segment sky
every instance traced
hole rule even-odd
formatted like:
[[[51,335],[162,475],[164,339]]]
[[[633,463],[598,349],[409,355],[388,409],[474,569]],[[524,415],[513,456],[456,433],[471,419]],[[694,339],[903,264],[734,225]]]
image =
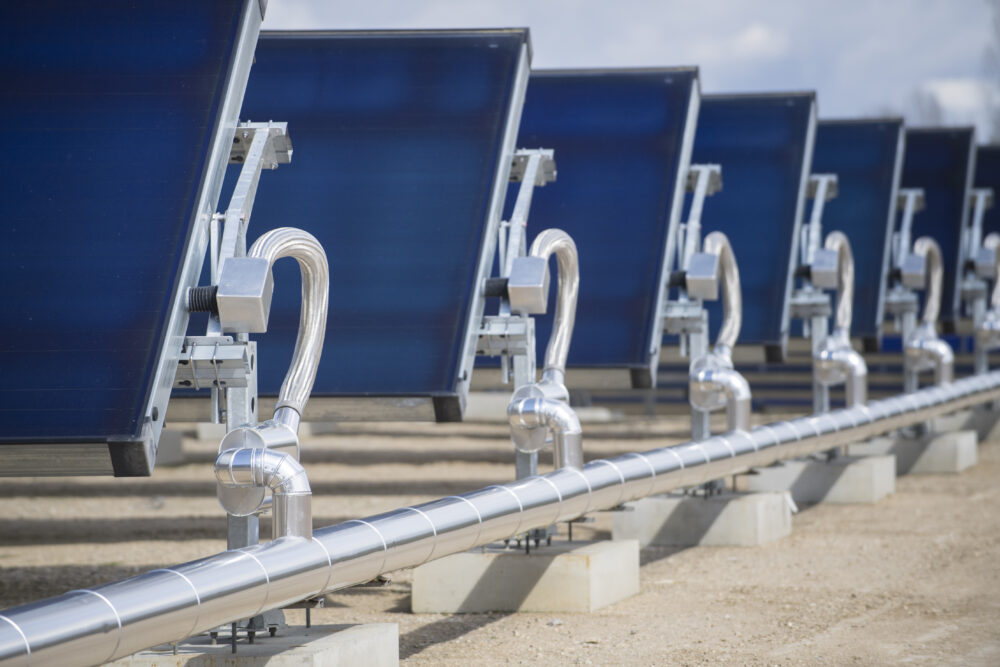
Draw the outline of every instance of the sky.
[[[530,27],[535,68],[699,65],[703,92],[817,90],[821,119],[905,113],[910,124],[928,123],[938,116],[948,124],[976,124],[980,142],[990,139],[991,120],[1000,106],[1000,73],[987,67],[987,50],[997,42],[993,8],[996,0],[653,0],[269,0],[264,29],[332,29]]]

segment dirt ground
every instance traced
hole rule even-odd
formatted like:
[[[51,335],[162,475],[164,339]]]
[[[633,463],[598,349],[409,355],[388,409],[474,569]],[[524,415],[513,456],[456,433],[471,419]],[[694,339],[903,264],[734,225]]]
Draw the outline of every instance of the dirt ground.
[[[981,444],[979,465],[960,475],[909,476],[898,479],[896,494],[874,506],[819,506],[800,508],[790,537],[760,548],[644,549],[639,595],[591,614],[520,614],[416,615],[409,613],[410,572],[397,572],[386,587],[353,589],[328,596],[328,608],[314,612],[314,623],[394,622],[399,624],[401,658],[405,664],[727,664],[750,665],[850,664],[1000,665],[1000,442]],[[7,479],[0,488],[0,607],[5,607],[204,556],[224,549],[225,520],[217,504],[210,466],[218,443],[186,440],[187,464],[158,470],[150,479]],[[508,480],[513,473],[509,440],[501,426],[385,424],[365,427],[345,425],[334,434],[306,439],[303,457],[312,479],[317,527]],[[588,459],[644,450],[684,440],[682,418],[587,426]],[[611,517],[602,513],[587,529],[592,537],[608,537]],[[288,620],[302,623],[302,611],[291,611]]]

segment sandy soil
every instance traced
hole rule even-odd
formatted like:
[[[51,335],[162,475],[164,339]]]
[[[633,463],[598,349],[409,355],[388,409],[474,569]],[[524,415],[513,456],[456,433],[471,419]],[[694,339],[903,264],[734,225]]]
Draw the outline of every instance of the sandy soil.
[[[414,615],[409,613],[410,572],[397,572],[386,587],[353,589],[328,596],[328,608],[313,613],[315,623],[398,622],[401,657],[406,664],[733,664],[748,665],[855,664],[999,665],[1000,651],[1000,443],[984,443],[978,466],[960,475],[911,476],[898,479],[896,495],[874,506],[814,506],[795,515],[793,536],[760,548],[646,549],[642,553],[641,594],[592,614],[520,614]],[[149,479],[64,479],[6,480],[0,489],[0,608],[211,554],[224,548],[224,519],[216,503],[210,465],[217,443],[188,440],[188,464],[159,470]],[[389,425],[344,427],[334,435],[309,438],[303,450],[315,491],[314,510],[317,527],[510,479],[512,453],[503,428],[489,425]],[[683,441],[683,420],[672,419],[589,426],[586,444],[590,459]],[[611,518],[605,513],[587,526],[590,536],[607,537]],[[288,620],[301,623],[302,611],[291,611]]]

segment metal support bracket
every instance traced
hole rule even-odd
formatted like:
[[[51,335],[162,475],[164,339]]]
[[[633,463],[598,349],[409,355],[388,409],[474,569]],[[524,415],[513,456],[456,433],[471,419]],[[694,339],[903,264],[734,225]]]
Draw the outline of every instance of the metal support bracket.
[[[221,389],[247,387],[250,373],[252,356],[249,343],[234,341],[233,336],[187,336],[184,341],[174,382],[174,388],[201,389],[208,387]]]

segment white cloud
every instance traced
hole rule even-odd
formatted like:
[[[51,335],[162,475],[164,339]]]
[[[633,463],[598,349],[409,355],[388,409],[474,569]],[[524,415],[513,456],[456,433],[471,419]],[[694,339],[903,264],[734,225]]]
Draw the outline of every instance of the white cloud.
[[[731,52],[732,56],[746,60],[772,60],[787,54],[789,41],[786,35],[761,23],[753,23],[738,33],[732,42]]]
[[[982,0],[817,0],[589,0],[367,0],[270,0],[266,28],[404,28],[530,26],[536,67],[564,67],[700,65],[703,90],[710,92],[739,91],[817,90],[821,117],[856,116],[890,108],[902,113],[927,82],[983,79],[983,52],[994,38],[990,5]],[[968,91],[931,87],[949,101],[942,104],[948,120],[970,112]],[[985,103],[981,95],[972,104]]]

